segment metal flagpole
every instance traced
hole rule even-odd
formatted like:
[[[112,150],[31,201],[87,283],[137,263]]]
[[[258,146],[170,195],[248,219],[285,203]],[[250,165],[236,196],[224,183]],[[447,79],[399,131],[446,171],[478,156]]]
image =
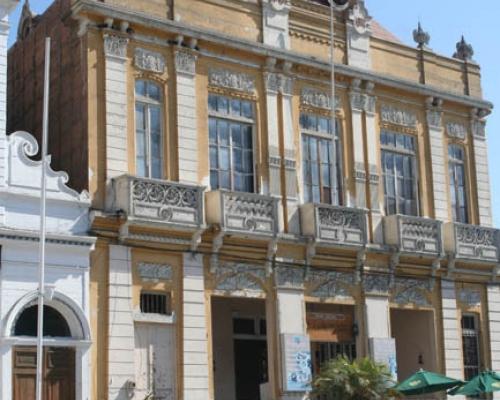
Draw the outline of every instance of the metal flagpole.
[[[48,126],[49,100],[50,66],[50,60],[51,42],[50,38],[46,38],[45,43],[45,60],[44,83],[43,123],[41,164],[42,168],[41,177],[40,225],[39,258],[39,276],[38,299],[37,343],[37,359],[36,382],[36,400],[42,400],[43,386],[43,328],[45,280],[46,220],[46,173],[47,167],[46,162],[47,158]]]

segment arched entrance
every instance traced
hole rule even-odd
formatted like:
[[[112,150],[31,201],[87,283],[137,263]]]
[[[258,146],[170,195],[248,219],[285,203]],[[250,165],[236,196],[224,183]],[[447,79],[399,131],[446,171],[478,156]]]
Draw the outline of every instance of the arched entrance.
[[[42,376],[44,384],[43,392],[43,400],[71,400],[75,398],[75,349],[68,347],[44,347]],[[36,384],[36,362],[37,358],[36,347],[16,346],[13,351],[13,400],[30,400],[35,398]],[[67,338],[71,337],[70,327],[60,312],[49,306],[44,306],[44,337]],[[14,328],[14,337],[37,337],[38,305],[31,305],[23,310],[16,321]]]
[[[43,394],[43,400],[77,400],[89,398],[89,353],[90,341],[89,328],[86,316],[76,303],[63,294],[55,293],[51,300],[47,299],[44,306]],[[2,386],[8,385],[8,390],[1,390],[7,400],[31,400],[35,399],[36,383],[36,343],[38,312],[37,297],[36,292],[32,292],[19,300],[11,310],[4,324],[2,353],[3,363],[5,367],[2,378]]]

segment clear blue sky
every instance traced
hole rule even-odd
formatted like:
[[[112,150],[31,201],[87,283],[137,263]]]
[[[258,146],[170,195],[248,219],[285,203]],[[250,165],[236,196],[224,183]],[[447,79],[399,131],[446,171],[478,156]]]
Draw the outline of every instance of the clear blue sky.
[[[496,108],[488,119],[488,128],[490,159],[490,167],[495,223],[496,227],[500,227],[500,66],[500,50],[498,28],[498,16],[500,12],[500,0],[473,1],[469,0],[366,0],[367,6],[372,16],[404,42],[413,46],[412,32],[420,19],[423,26],[431,35],[430,47],[437,53],[445,55],[452,55],[455,49],[455,45],[463,33],[467,41],[473,45],[475,52],[474,58],[482,67],[484,97],[495,104]],[[53,0],[30,0],[33,10],[38,13],[43,12]],[[21,4],[11,16],[12,29],[10,43],[14,40],[21,8]]]

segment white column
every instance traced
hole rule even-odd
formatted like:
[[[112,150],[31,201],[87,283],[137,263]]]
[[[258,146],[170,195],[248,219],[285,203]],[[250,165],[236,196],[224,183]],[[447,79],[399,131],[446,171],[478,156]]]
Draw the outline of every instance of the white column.
[[[490,284],[487,289],[488,316],[491,359],[491,370],[496,371],[500,371],[500,286],[497,284]],[[500,399],[500,392],[495,392],[493,399]]]
[[[278,98],[278,74],[270,72],[265,73],[266,99],[267,128],[268,140],[268,151],[269,157],[268,161],[269,169],[269,181],[267,187],[264,187],[264,194],[268,194],[281,197],[281,157],[279,145]]]
[[[128,133],[127,121],[128,117],[128,113],[127,102],[128,98],[127,87],[127,50],[129,39],[124,37],[105,33],[104,38],[105,64],[105,93],[106,115],[106,177],[107,181],[123,174],[128,173],[128,151],[127,147]]]
[[[6,184],[7,172],[7,155],[6,124],[6,103],[7,81],[7,42],[9,31],[9,26],[7,21],[1,21],[0,24],[0,188]]]
[[[184,254],[183,259],[183,372],[183,388],[184,392],[183,397],[184,400],[207,400],[210,398],[209,387],[209,367],[207,333],[207,308],[205,294],[203,259],[201,255]]]
[[[366,199],[366,173],[364,147],[363,118],[363,114],[365,102],[365,96],[359,89],[360,80],[354,80],[350,94],[351,116],[352,131],[354,147],[353,145],[355,189],[355,193],[349,193],[349,205],[361,208],[366,208],[367,204]]]
[[[433,195],[434,199],[435,219],[445,222],[449,220],[448,199],[447,193],[446,172],[445,166],[447,165],[445,158],[444,140],[443,126],[442,121],[442,111],[437,108],[429,108],[427,111],[427,124],[429,132],[431,156],[432,167]]]
[[[448,280],[441,280],[441,287],[443,323],[444,352],[445,358],[445,375],[454,378],[464,380],[463,365],[463,358],[461,336],[461,325],[458,319],[458,311],[457,306],[455,285],[454,281]],[[462,399],[465,397],[459,396],[448,397],[451,399]]]
[[[178,145],[178,160],[179,182],[198,184],[198,148],[196,94],[196,64],[197,56],[190,51],[183,49],[175,50],[176,85],[177,91],[177,123]]]
[[[132,299],[132,268],[130,247],[111,245],[109,249],[109,284],[108,291],[109,295],[108,358],[108,400],[128,400],[133,393],[133,388],[135,380],[134,353],[135,344]]]
[[[366,82],[366,89],[369,94],[366,94],[365,109],[366,143],[368,166],[368,174],[367,179],[369,183],[369,202],[368,207],[371,211],[372,230],[374,243],[380,244],[384,243],[382,216],[383,216],[384,208],[383,200],[380,199],[380,193],[383,188],[378,166],[381,161],[379,146],[379,136],[380,134],[376,117],[376,98],[372,93],[374,86],[372,82]]]
[[[479,224],[488,227],[492,226],[491,192],[488,165],[488,153],[485,128],[485,121],[479,118],[473,117],[472,123],[473,143],[476,177],[479,217]],[[478,115],[482,115],[480,111]]]
[[[285,387],[286,379],[284,335],[291,335],[303,337],[307,335],[306,312],[304,294],[304,272],[302,268],[282,267],[277,267],[275,270],[276,300],[274,304],[275,308],[277,331],[276,343],[278,351],[276,355],[276,360],[279,366],[277,380],[279,384],[281,397],[280,400],[292,400],[303,399],[307,392],[287,392]],[[310,351],[309,341],[307,338],[307,345]]]
[[[5,400],[11,400],[12,398],[13,389],[12,385],[13,379],[13,364],[12,345],[5,345],[0,346],[0,399]]]
[[[285,180],[286,188],[285,192],[287,205],[287,211],[288,233],[296,234],[300,234],[300,219],[298,205],[298,189],[295,142],[294,133],[295,132],[293,118],[293,79],[281,74],[280,85],[280,89],[282,96],[283,135],[284,151],[284,158]]]

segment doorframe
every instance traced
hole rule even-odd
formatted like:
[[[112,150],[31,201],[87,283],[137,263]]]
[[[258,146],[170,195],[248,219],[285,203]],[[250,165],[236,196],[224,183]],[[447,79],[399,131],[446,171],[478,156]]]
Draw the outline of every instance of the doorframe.
[[[90,350],[92,343],[90,335],[90,327],[87,316],[77,303],[67,296],[56,291],[51,299],[44,304],[52,307],[61,312],[70,327],[72,338],[44,338],[44,347],[70,347],[75,349],[75,390],[76,400],[90,400],[92,396],[90,369]],[[37,337],[20,337],[12,336],[14,326],[19,315],[37,299],[38,291],[31,291],[23,296],[13,305],[4,321],[0,321],[1,330],[0,343],[0,399],[5,400],[12,400],[13,396],[13,348],[24,346],[37,346]]]

